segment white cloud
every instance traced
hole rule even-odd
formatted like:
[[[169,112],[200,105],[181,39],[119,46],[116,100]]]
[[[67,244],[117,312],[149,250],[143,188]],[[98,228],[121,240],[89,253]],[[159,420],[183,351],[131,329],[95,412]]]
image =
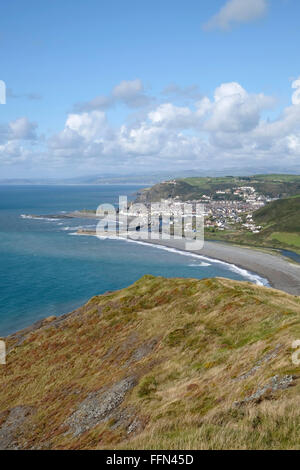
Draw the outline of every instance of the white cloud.
[[[112,94],[115,99],[120,101],[124,103],[130,107],[135,108],[147,105],[150,99],[145,95],[144,86],[140,79],[136,79],[131,81],[123,81],[113,89]]]
[[[33,141],[37,140],[36,130],[37,128],[37,124],[29,121],[27,117],[22,117],[5,124],[0,124],[0,143],[10,142],[17,141]]]
[[[196,109],[197,107],[196,113],[197,117],[201,119],[203,117],[212,109],[213,105],[209,98],[208,97],[204,97],[199,101],[195,103]]]
[[[268,109],[274,105],[274,99],[261,94],[249,94],[236,82],[223,84],[215,90],[215,101],[211,107],[210,118],[206,121],[205,128],[208,130],[220,132],[243,132],[252,130],[258,125],[260,118],[260,114],[263,109]]]
[[[268,6],[267,0],[228,0],[225,5],[221,8],[219,12],[215,15],[204,25],[204,29],[208,30],[212,29],[216,29],[227,30],[231,29],[234,24],[241,23],[247,23],[255,20],[262,17],[266,13]]]
[[[299,105],[300,103],[300,77],[292,83],[292,88],[297,90],[293,93],[292,98],[292,103],[295,105]]]
[[[124,123],[119,129],[113,130],[109,125],[104,112],[98,111],[69,114],[63,131],[49,140],[56,157],[72,157],[80,160],[80,156],[87,161],[122,165],[126,162],[136,165],[147,163],[150,167],[160,162],[161,166],[170,164],[195,165],[204,164],[231,163],[244,157],[246,161],[264,158],[266,164],[268,158],[273,162],[275,158],[282,159],[283,153],[295,159],[299,151],[298,141],[300,130],[300,113],[297,104],[286,108],[279,118],[271,122],[263,120],[260,113],[274,105],[275,100],[263,94],[250,94],[238,82],[223,83],[216,89],[212,100],[205,97],[189,106],[177,106],[169,102],[158,105],[133,124]],[[141,89],[138,84],[129,91],[125,85],[118,89],[119,96]],[[294,88],[298,83],[293,83]]]
[[[30,122],[26,117],[23,117],[9,123],[9,125],[11,132],[11,139],[14,140],[22,139],[29,140],[34,140],[38,137],[36,137],[36,132],[37,124],[35,123]]]
[[[36,123],[32,122],[26,117],[22,117],[8,123],[0,125],[0,163],[7,165],[18,164],[23,162],[32,161],[33,154],[32,145],[35,145],[38,141],[38,137],[36,133],[37,125]]]
[[[164,126],[169,128],[202,130],[220,132],[241,132],[248,131],[256,127],[260,119],[260,114],[262,110],[267,109],[273,106],[275,102],[272,97],[268,97],[262,94],[249,94],[239,83],[233,82],[223,84],[215,90],[213,101],[206,97],[195,103],[195,109],[186,106],[184,107],[175,106],[171,103],[165,103],[160,105],[148,114],[150,121],[155,125]]]
[[[73,113],[68,115],[64,129],[59,133],[51,137],[48,142],[49,147],[54,154],[55,157],[68,158],[73,157],[78,158],[85,157],[90,158],[103,153],[103,142],[109,140],[111,131],[108,126],[105,113],[101,111],[92,111],[89,113],[85,112],[80,114]]]
[[[81,137],[87,140],[90,140],[102,134],[105,130],[107,126],[105,113],[100,111],[93,111],[89,113],[86,112],[81,114],[70,114],[67,119],[66,124],[66,128],[71,130],[77,133]]]
[[[129,81],[125,81],[119,82],[121,83],[116,86],[115,86],[112,92],[113,96],[121,100],[126,100],[134,98],[143,91],[143,85],[141,80],[139,79],[134,79],[136,80]]]
[[[197,158],[197,154],[206,146],[199,137],[192,137],[186,136],[182,133],[174,130],[170,130],[164,127],[160,127],[154,126],[149,123],[143,122],[140,126],[131,129],[123,125],[118,136],[119,150],[123,156],[130,156],[136,158],[143,156],[147,157],[149,163],[159,160],[163,166],[165,160],[171,161],[171,164],[176,164],[176,160],[188,161]]]
[[[300,154],[300,133],[297,135],[289,135],[287,138],[287,145],[291,153],[292,153],[299,156]]]
[[[71,149],[73,154],[73,149],[79,150],[84,144],[83,140],[78,133],[72,130],[68,127],[65,127],[61,132],[51,137],[48,142],[50,149],[64,150]]]
[[[247,97],[247,93],[241,85],[235,82],[230,82],[232,83],[227,83],[223,84],[217,88],[216,89],[214,94],[215,102],[219,102],[223,99],[229,97],[235,97],[242,100],[246,98]]]
[[[300,164],[300,104],[299,100],[300,78],[292,83],[291,104],[282,110],[277,119],[266,119],[266,111],[276,103],[275,99],[260,93],[255,94],[248,91],[237,82],[223,83],[215,89],[212,97],[206,96],[199,100],[192,101],[189,105],[179,106],[169,101],[147,108],[119,126],[114,127],[109,124],[105,111],[95,110],[73,113],[67,116],[63,129],[45,142],[45,148],[39,154],[39,161],[57,167],[84,167],[86,171],[98,171],[103,168],[117,172],[126,167],[129,172],[137,169],[204,168],[217,168],[260,164],[272,168],[277,163],[283,165]],[[0,126],[0,158],[3,163],[10,163],[16,161],[37,161],[38,152],[34,152],[29,147],[31,143],[43,145],[38,141],[32,140],[35,136],[36,125],[24,117]],[[125,84],[117,90],[118,99],[125,99],[142,89],[138,83],[128,88]]]
[[[163,125],[169,127],[181,129],[180,128],[192,127],[193,123],[193,112],[187,107],[181,107],[175,106],[170,103],[164,103],[148,114],[150,120],[154,124],[159,125]]]
[[[0,146],[0,153],[1,163],[9,164],[13,161],[16,161],[22,155],[22,151],[21,147],[16,144],[18,143],[11,141],[9,141],[4,144]]]

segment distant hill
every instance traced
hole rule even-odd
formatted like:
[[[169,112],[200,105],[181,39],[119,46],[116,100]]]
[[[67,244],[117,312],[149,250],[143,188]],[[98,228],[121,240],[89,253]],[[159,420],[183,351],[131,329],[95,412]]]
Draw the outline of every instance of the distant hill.
[[[146,276],[126,289],[92,298],[86,305],[67,315],[48,318],[8,338],[7,343],[8,354],[6,366],[0,365],[0,449],[299,449],[299,418],[300,368],[292,362],[292,342],[300,337],[300,298],[249,283],[220,279],[192,280]]]
[[[129,184],[136,185],[153,185],[166,179],[174,178],[179,176],[178,172],[173,172],[159,171],[157,172],[152,172],[125,174],[119,174],[88,175],[66,178],[12,178],[0,179],[0,185],[78,185],[102,185],[107,184],[116,185],[120,184],[121,185]],[[180,176],[189,176],[195,173],[192,169],[187,171],[180,172]]]
[[[281,198],[300,194],[300,175],[253,175],[255,176],[234,177],[236,176],[218,177],[193,177],[178,179],[171,181],[166,181],[140,191],[138,197],[138,202],[156,202],[169,197],[175,198],[177,196],[184,201],[189,200],[196,200],[205,194],[211,196],[218,190],[232,189],[238,186],[252,186],[260,193],[268,197],[275,198]]]

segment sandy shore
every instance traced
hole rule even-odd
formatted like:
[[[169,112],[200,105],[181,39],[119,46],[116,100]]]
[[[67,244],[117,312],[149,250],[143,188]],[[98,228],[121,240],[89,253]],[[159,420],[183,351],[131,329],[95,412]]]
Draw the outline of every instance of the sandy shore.
[[[270,286],[294,295],[300,295],[300,264],[289,262],[286,258],[279,256],[270,254],[255,248],[250,248],[210,241],[206,241],[202,250],[194,251],[192,253],[229,263],[256,274],[269,281]],[[143,240],[144,243],[148,243],[154,245],[159,245],[179,250],[189,252],[185,248],[185,239],[179,240],[169,239],[171,240]],[[98,220],[94,213],[75,211],[73,212],[59,215],[62,218],[86,218]],[[78,235],[87,235],[94,236],[97,234],[92,231],[87,231],[83,229],[78,231]],[[45,216],[28,216],[24,215],[24,217],[38,217],[42,218]],[[58,217],[57,215],[47,217]]]
[[[286,258],[266,253],[257,249],[248,248],[239,246],[216,242],[206,241],[202,250],[194,251],[192,253],[229,263],[257,274],[262,277],[268,280],[270,285],[275,288],[294,295],[300,295],[300,265],[289,262]],[[146,243],[161,245],[180,250],[185,252],[185,240],[158,240],[152,241],[148,240]]]
[[[270,254],[255,248],[250,248],[210,241],[205,241],[204,246],[201,250],[193,251],[191,253],[228,263],[234,265],[251,272],[257,274],[261,277],[268,280],[270,286],[294,295],[300,296],[300,264],[289,262],[286,258],[279,256]],[[141,240],[144,243],[163,246],[177,250],[189,252],[185,247],[185,239],[177,240],[171,239],[169,240]],[[78,232],[78,235],[97,235],[92,231],[85,231],[83,230]]]

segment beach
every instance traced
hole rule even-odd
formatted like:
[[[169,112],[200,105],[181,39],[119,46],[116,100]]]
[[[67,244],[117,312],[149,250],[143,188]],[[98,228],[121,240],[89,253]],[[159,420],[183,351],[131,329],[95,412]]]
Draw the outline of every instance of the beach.
[[[253,274],[253,280],[259,284],[259,278],[261,278],[262,284],[267,284],[271,287],[296,296],[300,296],[300,264],[291,262],[286,258],[278,254],[274,255],[253,247],[250,248],[218,242],[210,241],[205,241],[202,250],[192,251],[185,249],[187,239],[180,239],[176,240],[172,238],[168,240],[157,239],[133,240],[120,235],[120,238],[123,238],[134,243],[149,244],[160,247],[188,253],[194,255],[228,264],[237,267],[241,270]],[[95,231],[79,230],[76,234],[83,235],[97,236]],[[264,283],[265,279],[268,283]]]
[[[190,252],[211,259],[219,260],[226,263],[232,264],[248,271],[255,273],[269,281],[270,286],[276,289],[281,290],[294,295],[300,295],[300,265],[289,262],[286,258],[279,256],[270,254],[256,249],[216,242],[205,241],[204,246],[201,250]],[[185,251],[185,240],[171,240],[149,240],[144,242],[159,245],[178,250]]]

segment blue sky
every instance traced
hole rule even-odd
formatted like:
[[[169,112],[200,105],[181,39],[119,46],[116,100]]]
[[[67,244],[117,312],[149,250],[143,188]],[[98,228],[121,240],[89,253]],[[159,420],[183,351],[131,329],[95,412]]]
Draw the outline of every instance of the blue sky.
[[[285,165],[288,170],[300,166],[300,113],[299,84],[300,0],[184,0],[139,0],[47,0],[11,1],[3,0],[1,7],[0,32],[0,78],[7,86],[6,105],[0,105],[0,177],[53,176],[69,176],[93,173],[127,173],[131,171],[150,171],[159,169],[206,169],[239,167]]]

